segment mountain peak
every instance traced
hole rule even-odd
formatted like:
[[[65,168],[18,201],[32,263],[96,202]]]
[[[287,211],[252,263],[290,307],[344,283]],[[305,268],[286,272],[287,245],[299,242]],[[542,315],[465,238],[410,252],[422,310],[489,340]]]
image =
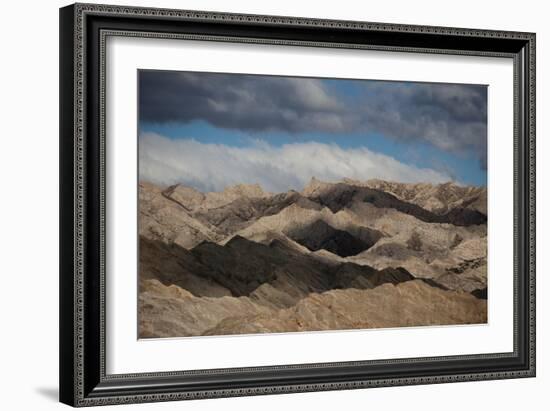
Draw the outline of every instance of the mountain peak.
[[[325,182],[318,179],[314,176],[313,176],[308,184],[306,185],[302,191],[302,195],[306,196],[307,197],[331,185],[331,183]]]
[[[203,202],[204,198],[204,194],[193,188],[180,184],[176,184],[169,187],[162,192],[163,196],[174,201],[187,210],[191,210],[198,206]]]
[[[264,197],[270,193],[266,193],[258,183],[253,184],[238,184],[233,186],[229,186],[224,189],[223,193],[226,194],[239,196],[243,196],[251,198],[260,197]]]

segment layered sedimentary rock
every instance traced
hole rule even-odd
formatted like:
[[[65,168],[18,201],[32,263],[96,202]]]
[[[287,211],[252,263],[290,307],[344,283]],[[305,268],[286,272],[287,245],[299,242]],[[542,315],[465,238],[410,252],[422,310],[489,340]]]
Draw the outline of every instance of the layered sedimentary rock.
[[[388,283],[369,290],[351,288],[310,294],[294,305],[281,309],[260,304],[250,297],[196,297],[176,286],[165,286],[155,280],[147,280],[142,286],[140,297],[140,336],[145,337],[170,337],[175,336],[240,334],[348,329],[356,329],[429,325],[474,324],[486,322],[486,302],[470,294],[444,290],[429,285],[419,280],[405,282],[395,285]]]
[[[448,184],[403,184],[376,180],[329,183],[313,179],[301,192],[267,193],[259,185],[239,185],[214,193],[202,193],[191,187],[180,185],[161,187],[145,182],[140,182],[140,297],[139,301],[140,335],[144,337],[158,337],[408,326],[415,325],[483,323],[486,319],[487,279],[487,244],[486,189]]]

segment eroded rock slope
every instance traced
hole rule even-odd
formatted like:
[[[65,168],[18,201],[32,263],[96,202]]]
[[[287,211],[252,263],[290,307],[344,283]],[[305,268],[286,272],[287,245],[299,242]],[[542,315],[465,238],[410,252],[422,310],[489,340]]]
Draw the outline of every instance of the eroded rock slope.
[[[161,187],[142,181],[139,186],[140,274],[139,318],[141,337],[163,337],[359,328],[372,328],[440,324],[486,323],[487,274],[486,188],[453,185],[407,184],[370,180],[364,182],[351,180],[329,183],[313,179],[301,192],[267,193],[259,185],[238,185],[217,193],[204,193],[182,185]]]

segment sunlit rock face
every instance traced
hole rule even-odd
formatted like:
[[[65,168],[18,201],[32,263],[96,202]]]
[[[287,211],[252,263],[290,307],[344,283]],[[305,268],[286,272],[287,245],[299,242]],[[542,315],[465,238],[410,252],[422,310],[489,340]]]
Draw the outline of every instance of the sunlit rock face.
[[[237,185],[220,192],[204,193],[182,185],[162,187],[144,181],[139,184],[139,333],[142,338],[308,331],[458,324],[478,324],[487,322],[487,193],[485,188],[461,186],[454,184],[407,184],[374,180],[360,181],[345,179],[334,184],[313,179],[301,192],[269,193],[257,185]]]

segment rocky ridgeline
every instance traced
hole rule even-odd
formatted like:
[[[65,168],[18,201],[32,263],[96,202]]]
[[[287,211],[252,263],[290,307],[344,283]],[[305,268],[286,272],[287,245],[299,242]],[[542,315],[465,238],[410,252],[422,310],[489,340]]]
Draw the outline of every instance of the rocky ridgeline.
[[[301,192],[267,193],[258,185],[236,185],[221,192],[204,193],[182,185],[159,187],[146,182],[140,182],[140,334],[144,337],[296,331],[440,324],[477,323],[486,321],[487,275],[486,189],[448,184],[405,184],[372,180],[362,182],[347,179],[335,184],[313,179]],[[384,296],[394,304],[392,310],[377,308],[373,303]],[[330,301],[330,307],[342,306],[333,313],[327,312],[323,301]],[[436,310],[435,300],[442,306]]]

